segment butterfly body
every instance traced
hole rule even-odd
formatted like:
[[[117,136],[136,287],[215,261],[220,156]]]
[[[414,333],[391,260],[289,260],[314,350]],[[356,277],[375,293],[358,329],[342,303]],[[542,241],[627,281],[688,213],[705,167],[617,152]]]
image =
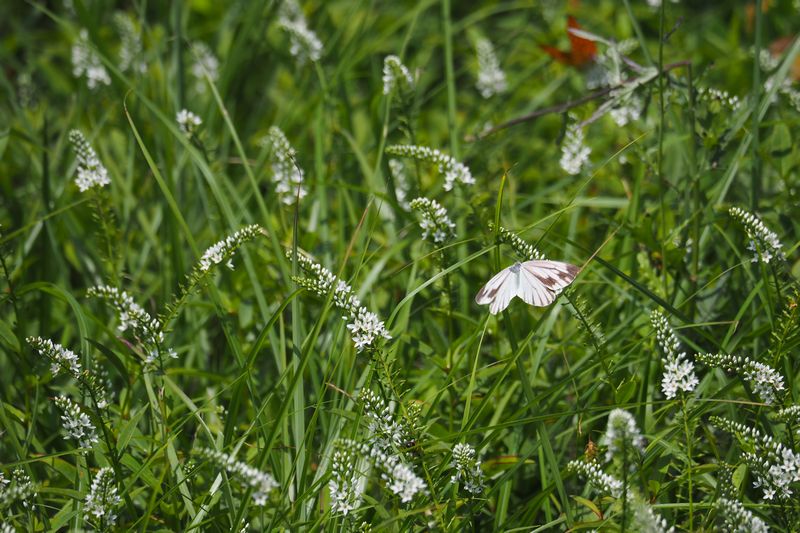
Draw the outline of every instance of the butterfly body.
[[[579,272],[579,268],[568,263],[545,260],[533,260],[524,262],[518,262],[504,269],[494,276],[477,294],[475,300],[480,305],[490,305],[489,309],[492,314],[497,314],[506,308],[514,297],[518,297],[530,305],[541,307],[551,304],[559,293],[573,281]]]

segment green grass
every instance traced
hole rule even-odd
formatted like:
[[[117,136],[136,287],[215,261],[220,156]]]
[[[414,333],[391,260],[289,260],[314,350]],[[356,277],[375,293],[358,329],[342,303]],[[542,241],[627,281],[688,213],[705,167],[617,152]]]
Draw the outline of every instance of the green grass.
[[[0,24],[0,274],[0,475],[0,511],[2,531],[101,530],[172,531],[366,530],[383,531],[640,531],[642,513],[652,511],[678,532],[733,529],[723,500],[737,501],[775,531],[800,531],[800,464],[789,467],[791,496],[770,498],[754,484],[760,474],[748,452],[775,462],[768,445],[726,425],[728,420],[768,435],[800,457],[797,416],[781,418],[779,411],[799,403],[798,274],[798,94],[792,69],[800,50],[795,38],[765,71],[752,56],[792,32],[797,2],[773,2],[757,17],[735,3],[570,2],[301,2],[302,12],[324,46],[320,60],[301,63],[292,55],[281,2],[73,2],[13,4]],[[510,229],[551,259],[580,265],[581,273],[551,306],[536,308],[517,299],[496,316],[473,297],[493,275],[523,257],[495,227]],[[575,15],[584,30],[625,46],[624,91],[587,87],[588,71],[553,61],[540,44],[568,49],[567,14]],[[315,291],[307,256],[350,285],[362,304],[384,322],[391,337],[356,350],[351,315],[327,286]],[[406,158],[405,200],[385,149],[396,144],[434,147],[468,166],[476,183],[446,190],[444,175],[430,162]],[[665,357],[650,319],[654,310],[663,313],[699,379],[697,386],[668,399],[662,390]],[[273,149],[262,141],[272,125],[281,129],[296,152],[284,167],[303,169],[306,194],[298,203],[275,190]],[[784,381],[770,404],[742,370],[707,366],[695,354],[738,354],[773,369]],[[79,165],[67,136],[80,129],[108,171],[110,185],[79,192],[74,179]],[[477,89],[476,41],[491,39],[509,86],[503,94],[483,99]],[[452,239],[423,239],[418,213],[402,206],[419,195],[438,201],[453,221]],[[114,306],[86,292],[98,284],[118,287],[159,322],[122,329]],[[63,394],[79,405],[97,431],[97,440],[84,450],[68,435],[53,399]],[[72,72],[71,50],[83,30],[110,83],[92,89]],[[85,374],[55,373],[27,338],[50,339],[77,354]],[[732,206],[754,212],[781,241],[783,255],[761,262],[770,249],[763,239],[750,251],[751,230],[728,211]],[[86,498],[104,466],[119,497],[111,522],[92,515]],[[121,35],[113,15],[124,8],[141,38],[140,70],[119,64]],[[575,123],[582,122],[590,163],[571,176],[558,163]],[[252,223],[262,228],[205,272],[198,263],[207,248]],[[332,510],[330,487],[350,466],[363,491],[347,514]],[[409,68],[414,84],[383,94],[383,58],[394,53]],[[629,437],[606,439],[613,409],[628,411],[645,440],[640,452]],[[630,490],[614,493],[576,472],[576,461],[594,462]],[[408,467],[425,489],[402,501],[386,465]],[[601,105],[624,98],[633,93],[640,115],[619,127]],[[241,471],[246,463],[277,483],[262,496]],[[477,463],[461,458],[465,469],[455,481],[453,447],[464,442],[476,450]],[[193,43],[204,42],[219,60],[218,69],[193,69],[199,54]],[[184,107],[203,119],[198,131],[186,136],[174,118]],[[223,469],[209,450],[224,452],[243,464]],[[709,88],[739,97],[738,107],[708,96]],[[98,404],[98,382],[109,391],[109,406]],[[477,475],[483,487],[468,490]]]

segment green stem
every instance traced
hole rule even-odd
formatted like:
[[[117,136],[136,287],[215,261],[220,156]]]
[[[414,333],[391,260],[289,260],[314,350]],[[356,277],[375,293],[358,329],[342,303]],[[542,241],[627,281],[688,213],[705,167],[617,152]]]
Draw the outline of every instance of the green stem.
[[[687,449],[687,470],[688,486],[689,508],[689,531],[693,531],[693,490],[692,467],[692,441],[688,421],[688,413],[686,407],[686,401],[685,396],[682,395],[681,401],[683,414],[684,432],[685,430]]]
[[[755,34],[754,53],[753,76],[753,86],[751,96],[751,100],[753,108],[752,117],[752,132],[751,159],[753,166],[751,177],[751,208],[754,212],[757,208],[760,189],[761,162],[758,154],[760,142],[760,137],[759,126],[760,118],[759,113],[755,112],[760,101],[761,89],[760,68],[759,57],[761,49],[762,37],[762,0],[755,0]]]

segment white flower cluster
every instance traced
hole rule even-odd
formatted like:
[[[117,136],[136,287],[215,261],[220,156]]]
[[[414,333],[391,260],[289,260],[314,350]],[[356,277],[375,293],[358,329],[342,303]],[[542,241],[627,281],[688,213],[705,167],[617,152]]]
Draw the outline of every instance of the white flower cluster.
[[[614,477],[604,472],[597,462],[589,462],[582,460],[572,460],[567,465],[567,469],[573,472],[584,475],[590,483],[603,493],[608,494],[614,497],[620,497],[622,493],[623,483]]]
[[[731,207],[729,210],[730,215],[737,220],[744,226],[750,240],[748,250],[752,251],[754,255],[751,262],[759,262],[768,263],[774,258],[783,259],[782,244],[775,233],[767,228],[763,222],[756,216],[738,207]]]
[[[414,210],[419,211],[421,216],[419,223],[420,227],[423,231],[422,238],[427,240],[430,236],[434,243],[439,244],[444,243],[455,236],[455,223],[450,219],[446,210],[443,206],[434,200],[420,197],[410,201],[410,207]]]
[[[360,391],[358,398],[364,407],[364,415],[368,421],[368,430],[370,434],[370,441],[385,450],[397,449],[406,447],[411,438],[411,431],[394,416],[392,407],[371,390],[365,388]]]
[[[469,168],[462,163],[457,161],[452,157],[444,154],[438,150],[424,146],[410,145],[393,145],[386,148],[386,154],[402,157],[407,157],[437,165],[439,172],[445,175],[444,191],[451,191],[456,182],[466,185],[471,185],[476,182],[472,175]]]
[[[391,158],[388,162],[390,172],[394,182],[395,191],[395,195],[398,203],[403,210],[408,211],[411,209],[407,198],[409,186],[408,171],[402,160]]]
[[[715,504],[719,513],[724,519],[726,528],[724,530],[738,533],[768,533],[769,529],[762,519],[755,516],[743,506],[741,502],[722,497]]]
[[[211,81],[216,81],[219,77],[219,60],[206,43],[201,41],[196,41],[191,44],[191,50],[194,60],[191,67],[191,72],[195,79],[195,88],[198,93],[204,93],[206,89],[205,79],[207,74]]]
[[[59,344],[55,343],[51,340],[40,337],[29,337],[25,340],[36,349],[40,355],[48,358],[51,363],[51,373],[55,376],[59,374],[61,370],[64,370],[74,377],[79,377],[81,373],[81,367],[78,355],[72,351]]]
[[[766,48],[761,48],[758,59],[761,70],[768,72],[770,72],[778,68],[780,64],[780,57],[772,54],[770,50]],[[754,55],[754,51],[750,51],[750,55]]]
[[[610,109],[609,114],[613,120],[618,126],[622,127],[639,119],[641,115],[642,106],[642,102],[641,98],[631,93],[620,97],[613,107]]]
[[[86,520],[98,525],[100,530],[104,530],[116,524],[117,516],[114,509],[120,504],[121,500],[115,482],[114,471],[109,467],[104,467],[99,470],[91,485],[90,491],[87,495],[84,502],[84,511],[86,514]]]
[[[694,370],[694,364],[687,358],[686,353],[680,350],[680,344],[664,316],[658,311],[654,311],[651,315],[651,322],[656,332],[656,338],[664,354],[662,360],[665,368],[662,380],[662,390],[668,400],[674,398],[678,391],[692,392],[699,382]]]
[[[785,390],[783,376],[774,369],[764,364],[742,356],[723,354],[697,354],[695,358],[707,365],[720,367],[726,370],[740,375],[747,380],[753,389],[766,404],[776,403],[777,395]]]
[[[410,502],[416,494],[427,492],[427,486],[424,480],[415,474],[412,468],[407,464],[400,461],[398,455],[387,455],[382,451],[377,453],[374,457],[375,461],[380,463],[385,471],[381,476],[387,483],[388,488],[395,494],[400,497],[401,502],[406,503]],[[376,453],[376,447],[371,450]]]
[[[130,329],[140,342],[145,350],[145,364],[149,365],[160,359],[161,354],[165,352],[162,347],[164,340],[164,335],[160,321],[152,317],[125,292],[115,287],[105,286],[96,286],[91,288],[86,292],[91,297],[96,297],[108,301],[117,313],[119,322],[118,331],[123,332]],[[177,354],[172,348],[168,348],[165,353],[171,358],[177,358]]]
[[[481,466],[481,460],[477,458],[475,449],[465,443],[457,443],[452,450],[452,458],[451,467],[456,471],[451,477],[451,483],[462,482],[465,490],[473,494],[480,494],[484,488],[484,475]]]
[[[122,12],[118,12],[114,14],[113,21],[120,36],[119,64],[118,65],[119,69],[124,72],[132,68],[134,72],[144,73],[146,70],[146,64],[140,58],[143,48],[140,36],[133,19],[128,13]]]
[[[378,445],[371,445],[350,440],[343,439],[340,444],[353,450],[363,458],[367,459],[377,468],[382,471],[381,477],[386,483],[387,488],[393,493],[400,497],[401,502],[408,503],[418,494],[427,492],[427,485],[423,479],[416,475],[411,466],[404,462],[400,456],[383,449]]]
[[[203,254],[199,261],[198,268],[202,272],[207,272],[214,264],[221,264],[224,260],[226,266],[232,270],[233,269],[232,258],[240,246],[247,242],[265,234],[264,228],[256,224],[252,224],[244,227],[208,248]]]
[[[607,446],[606,457],[606,461],[610,461],[624,453],[631,451],[635,451],[642,454],[644,450],[644,440],[633,416],[627,411],[620,409],[614,409],[609,415],[606,431],[599,444]]]
[[[561,149],[562,154],[559,163],[560,167],[566,172],[571,175],[575,175],[579,174],[582,168],[588,163],[591,150],[585,143],[584,134],[582,129],[576,125],[572,125],[567,129]]]
[[[29,337],[25,340],[42,356],[47,358],[51,364],[51,372],[55,376],[64,371],[79,382],[84,388],[85,392],[90,393],[100,409],[107,407],[109,401],[108,386],[104,384],[99,372],[82,369],[77,354],[61,345],[40,337]]]
[[[383,67],[383,95],[389,95],[396,86],[400,85],[403,90],[412,90],[414,86],[413,78],[407,67],[403,64],[398,56],[394,55],[389,55],[385,57]]]
[[[70,131],[68,136],[78,161],[77,170],[77,175],[74,181],[82,193],[89,189],[96,186],[101,187],[108,185],[110,182],[107,169],[103,166],[94,150],[80,131],[75,129]]]
[[[279,487],[279,484],[272,475],[267,472],[260,470],[234,458],[226,453],[206,448],[200,449],[200,454],[226,470],[230,474],[235,475],[243,479],[245,483],[253,489],[252,497],[255,505],[260,506],[265,506],[267,502],[270,492],[274,489]]]
[[[96,52],[89,43],[89,35],[87,29],[81,29],[78,40],[73,44],[71,51],[71,57],[73,69],[73,75],[77,78],[85,76],[88,88],[93,90],[101,85],[111,85],[111,79],[107,71]]]
[[[800,421],[800,405],[796,404],[781,409],[774,414],[779,419],[790,425],[798,424]],[[800,425],[798,425],[798,429],[800,429]]]
[[[182,133],[184,133],[187,137],[191,137],[201,125],[202,121],[199,116],[186,109],[181,109],[176,115],[176,120]]]
[[[637,498],[633,504],[633,530],[642,533],[673,533],[676,529],[668,525],[667,521],[662,517],[656,514],[653,510],[651,506]]]
[[[11,479],[7,479],[0,471],[0,509],[4,509],[16,501],[20,501],[25,508],[29,506],[28,500],[34,494],[34,486],[29,476],[21,468],[17,468],[12,472]]]
[[[262,144],[268,146],[271,151],[271,167],[273,175],[272,179],[275,184],[275,190],[280,200],[287,205],[292,205],[299,199],[304,198],[307,194],[307,190],[303,187],[304,173],[297,163],[296,158],[296,152],[280,128],[273,126],[268,129],[268,134],[262,140]]]
[[[733,110],[737,109],[741,106],[740,99],[735,95],[731,95],[726,91],[721,90],[711,87],[701,87],[697,89],[697,93],[700,100],[707,101],[716,101],[729,107]]]
[[[531,260],[545,260],[544,254],[521,238],[515,233],[501,226],[497,227],[497,238],[499,242],[504,243],[512,247],[515,252],[526,261]],[[495,227],[494,223],[489,223],[489,230],[495,232]]]
[[[359,473],[356,465],[358,457],[351,448],[341,447],[334,452],[331,462],[331,473],[328,485],[332,513],[346,515],[360,506],[366,480],[364,476]]]
[[[482,38],[476,42],[476,48],[478,63],[478,78],[476,87],[483,98],[487,99],[495,95],[503,93],[507,90],[507,83],[506,76],[501,68],[492,44],[488,39]]]
[[[756,429],[737,422],[718,417],[712,415],[711,422],[727,432],[739,435],[741,439],[752,447],[754,451],[742,453],[742,458],[750,467],[753,472],[754,478],[753,487],[762,489],[765,499],[772,500],[777,496],[781,500],[789,499],[793,493],[791,485],[800,482],[800,455],[775,440],[770,436],[763,435]]]
[[[279,26],[289,34],[290,40],[290,53],[293,57],[297,58],[298,64],[302,65],[308,60],[314,62],[318,61],[321,57],[323,49],[323,45],[315,33],[308,27],[308,23],[299,6],[295,0],[285,0],[281,7],[281,12],[278,21]]]
[[[65,396],[62,395],[55,398],[54,402],[59,409],[63,412],[61,419],[64,428],[68,436],[76,440],[81,448],[91,448],[98,440],[96,429],[87,414],[82,411],[81,407]]]
[[[357,352],[361,352],[366,348],[372,348],[379,339],[391,339],[391,336],[383,323],[376,314],[370,311],[363,305],[350,286],[324,267],[302,254],[298,254],[298,262],[302,269],[312,277],[308,278],[293,278],[295,282],[322,298],[326,298],[333,289],[333,302],[336,307],[345,313],[344,319],[348,321],[347,329],[351,332],[351,336]],[[292,260],[292,251],[287,249],[287,257]]]

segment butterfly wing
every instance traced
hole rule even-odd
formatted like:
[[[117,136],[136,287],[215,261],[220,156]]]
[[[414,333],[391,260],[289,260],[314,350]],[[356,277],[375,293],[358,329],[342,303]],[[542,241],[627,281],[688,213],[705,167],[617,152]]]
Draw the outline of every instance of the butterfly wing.
[[[476,304],[483,305],[489,304],[491,313],[496,314],[504,310],[509,304],[512,298],[517,295],[520,274],[512,271],[511,267],[503,270],[490,279],[482,289],[478,293],[475,298]]]
[[[571,59],[569,54],[555,47],[548,45],[539,45],[543,50],[554,59],[559,62],[563,64],[570,64]]]
[[[555,300],[557,293],[549,289],[541,282],[539,278],[528,269],[522,268],[521,273],[520,282],[517,294],[523,301],[530,305],[541,307],[547,306]]]
[[[568,35],[571,45],[571,51],[569,55],[569,64],[580,67],[592,62],[597,54],[597,46],[594,41],[587,39],[568,31]],[[567,26],[571,29],[580,29],[581,27],[574,17],[569,16]]]
[[[579,268],[568,263],[545,260],[535,260],[522,263],[520,285],[518,294],[527,304],[538,306],[546,306],[554,301],[559,292],[572,283],[579,272]]]

